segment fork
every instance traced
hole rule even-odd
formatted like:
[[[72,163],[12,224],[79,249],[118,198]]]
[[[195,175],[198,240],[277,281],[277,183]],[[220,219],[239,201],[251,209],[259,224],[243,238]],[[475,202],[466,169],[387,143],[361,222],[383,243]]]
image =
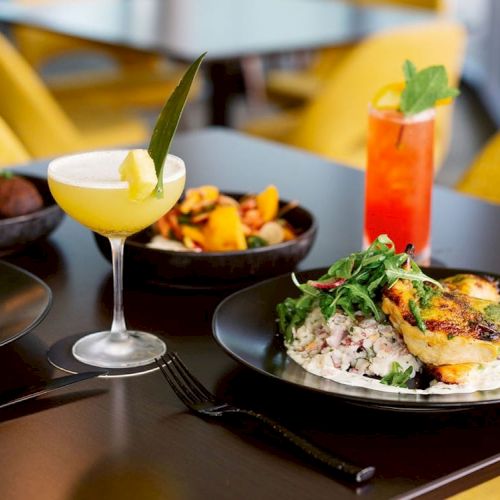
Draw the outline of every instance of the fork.
[[[168,352],[163,356],[155,360],[165,378],[179,399],[194,413],[204,417],[217,418],[230,414],[250,417],[258,421],[315,460],[330,469],[343,478],[358,483],[364,482],[373,477],[375,470],[373,466],[362,467],[352,464],[332,455],[328,452],[317,447],[302,437],[296,434],[272,419],[255,411],[234,406],[218,399],[193,375],[175,352]]]

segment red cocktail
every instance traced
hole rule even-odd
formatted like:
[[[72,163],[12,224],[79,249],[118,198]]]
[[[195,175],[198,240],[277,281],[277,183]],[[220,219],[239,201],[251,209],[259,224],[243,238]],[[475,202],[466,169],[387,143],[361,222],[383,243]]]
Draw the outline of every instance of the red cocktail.
[[[408,117],[397,111],[371,108],[369,112],[367,155],[365,213],[364,244],[367,245],[381,234],[387,234],[395,244],[397,252],[403,252],[408,242],[415,246],[415,259],[421,263],[428,263],[430,256],[430,232],[431,198],[433,175],[434,110],[430,109]]]

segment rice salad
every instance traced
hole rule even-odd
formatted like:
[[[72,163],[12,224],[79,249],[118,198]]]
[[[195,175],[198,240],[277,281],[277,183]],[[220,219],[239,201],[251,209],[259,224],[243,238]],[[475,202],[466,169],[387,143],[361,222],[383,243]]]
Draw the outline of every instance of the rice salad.
[[[327,377],[338,372],[345,372],[383,379],[391,374],[395,368],[401,373],[406,373],[405,381],[415,376],[422,368],[420,361],[409,353],[401,337],[390,324],[377,322],[373,317],[366,317],[360,312],[351,317],[339,311],[326,320],[319,307],[315,307],[309,314],[302,325],[293,329],[293,336],[291,342],[285,342],[289,356],[297,362],[310,370]]]

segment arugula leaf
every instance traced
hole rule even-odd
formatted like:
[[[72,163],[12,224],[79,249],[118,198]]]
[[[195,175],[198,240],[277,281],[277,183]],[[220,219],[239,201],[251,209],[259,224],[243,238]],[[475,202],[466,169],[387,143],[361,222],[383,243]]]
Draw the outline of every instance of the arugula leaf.
[[[293,339],[293,327],[302,325],[310,311],[312,310],[312,305],[315,298],[307,295],[304,295],[297,299],[288,298],[277,306],[278,321],[280,333],[284,336],[286,342],[290,343]]]
[[[364,313],[371,312],[377,321],[379,321],[383,318],[383,314],[375,303],[370,295],[363,286],[357,283],[352,283],[347,285],[346,283],[345,288],[351,292],[350,295],[351,302],[359,306]]]
[[[419,299],[419,305],[423,308],[427,308],[430,304],[433,297],[438,293],[438,289],[421,281],[413,281],[412,284],[414,288]]]
[[[453,98],[459,95],[459,91],[448,86],[448,78],[445,67],[442,65],[431,66],[417,72],[414,64],[406,60],[403,66],[403,70],[406,80],[406,84],[401,96],[400,109],[407,116],[415,114],[435,106],[436,102],[441,99]]]
[[[490,304],[485,308],[484,313],[486,318],[496,324],[500,324],[500,304]]]
[[[333,264],[328,270],[326,277],[350,278],[355,264],[356,258],[356,254],[351,254],[350,256],[340,259]]]
[[[330,318],[335,311],[336,305],[337,302],[333,296],[325,294],[322,294],[319,298],[319,306],[322,313],[325,318]]]
[[[418,327],[422,332],[426,332],[426,327],[425,323],[422,318],[421,315],[420,309],[417,304],[413,299],[410,299],[408,303],[409,308],[411,312],[414,317]]]
[[[299,282],[295,274],[296,273],[292,273],[292,280],[293,282],[304,294],[309,295],[313,297],[317,297],[320,295],[320,291],[314,287],[306,283],[302,284]]]
[[[153,160],[157,176],[158,181],[154,191],[157,197],[163,196],[163,166],[183,111],[187,98],[190,89],[199,67],[206,54],[206,52],[194,61],[186,71],[178,85],[167,101],[160,113],[154,128],[148,149],[149,154]]]
[[[256,235],[251,235],[247,237],[247,244],[248,248],[257,248],[261,247],[268,246],[268,244],[266,240]]]
[[[390,267],[392,268],[386,269],[386,274],[389,279],[389,288],[395,284],[398,279],[405,279],[413,281],[417,281],[433,283],[435,285],[440,288],[442,288],[442,284],[426,275],[419,269],[417,273],[415,270],[405,270],[405,269]]]
[[[408,382],[412,377],[413,371],[413,367],[409,366],[404,372],[401,366],[398,362],[393,362],[391,366],[391,371],[379,381],[386,385],[391,385],[396,387],[407,388],[408,386]]]

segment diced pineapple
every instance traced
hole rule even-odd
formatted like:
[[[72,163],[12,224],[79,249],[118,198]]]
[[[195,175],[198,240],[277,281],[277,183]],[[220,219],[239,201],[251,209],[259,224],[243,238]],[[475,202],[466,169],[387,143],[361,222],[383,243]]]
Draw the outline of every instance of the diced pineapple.
[[[147,151],[142,149],[136,149],[129,152],[119,168],[120,175],[122,181],[127,181],[129,185],[129,197],[134,200],[143,200],[151,194],[156,186],[157,182],[157,177],[153,160],[149,155]]]

